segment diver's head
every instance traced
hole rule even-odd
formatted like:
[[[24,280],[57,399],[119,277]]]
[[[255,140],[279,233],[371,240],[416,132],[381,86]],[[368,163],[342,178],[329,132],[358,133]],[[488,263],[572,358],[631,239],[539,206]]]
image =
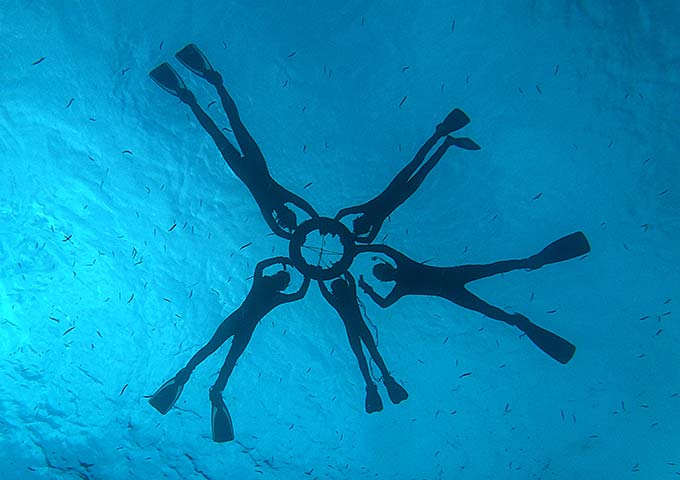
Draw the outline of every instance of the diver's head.
[[[382,262],[377,264],[373,268],[373,275],[379,280],[386,282],[390,281],[394,281],[396,277],[396,269],[391,265],[387,263]]]
[[[363,235],[368,233],[371,229],[371,223],[368,217],[364,214],[359,216],[353,220],[353,230],[356,235]]]
[[[333,294],[337,297],[343,297],[347,294],[349,287],[348,283],[344,279],[336,278],[331,284],[331,290]]]
[[[276,216],[276,220],[280,227],[286,230],[294,230],[297,226],[297,220],[295,212],[284,204],[275,209]]]
[[[278,291],[283,291],[289,286],[290,282],[290,275],[286,270],[281,270],[276,273],[270,277],[272,284],[273,288]]]

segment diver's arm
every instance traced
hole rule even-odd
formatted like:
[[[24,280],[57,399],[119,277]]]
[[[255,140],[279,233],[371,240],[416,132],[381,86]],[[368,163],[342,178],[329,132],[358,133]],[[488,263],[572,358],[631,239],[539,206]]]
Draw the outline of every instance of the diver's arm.
[[[347,280],[351,289],[356,292],[356,283],[354,278],[349,271],[346,271],[344,274],[345,279]]]
[[[387,308],[396,302],[402,296],[398,289],[396,285],[391,292],[385,297],[380,296],[370,285],[366,283],[362,276],[360,279],[359,284],[366,294],[368,294],[374,302],[383,308]]]
[[[290,294],[283,294],[284,298],[285,298],[284,302],[291,302],[296,301],[302,299],[305,295],[309,286],[310,282],[310,278],[304,277],[302,284],[300,288],[297,292]]]
[[[311,218],[315,218],[319,217],[319,215],[312,206],[312,205],[303,198],[285,189],[284,188],[285,194],[284,202],[289,202],[296,206],[308,214]]]
[[[398,264],[401,262],[405,263],[412,260],[407,257],[401,253],[389,246],[384,244],[376,244],[372,245],[361,245],[357,246],[357,253],[370,252],[381,253],[388,256],[394,260]]]
[[[334,220],[338,220],[348,215],[355,214],[366,214],[367,210],[366,207],[368,203],[364,204],[345,208],[342,209],[335,215]]]
[[[279,225],[274,217],[273,212],[273,208],[266,212],[264,208],[260,208],[262,213],[265,221],[273,233],[278,236],[288,240],[292,240],[292,233],[286,231]]]
[[[334,300],[335,300],[333,296],[326,286],[324,282],[325,281],[319,280],[318,282],[319,288],[323,296],[330,305],[334,306]]]
[[[292,263],[289,259],[285,257],[280,256],[264,260],[258,263],[255,269],[255,277],[261,277],[265,269],[270,266],[274,265],[278,263],[285,265],[292,265]]]

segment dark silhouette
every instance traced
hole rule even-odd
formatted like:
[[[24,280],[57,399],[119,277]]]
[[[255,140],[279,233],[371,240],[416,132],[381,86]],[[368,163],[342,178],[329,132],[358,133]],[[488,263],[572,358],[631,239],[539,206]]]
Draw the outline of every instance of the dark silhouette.
[[[329,304],[334,307],[343,321],[351,348],[358,361],[360,369],[366,385],[365,409],[367,413],[379,412],[384,408],[375,384],[372,380],[364,353],[361,344],[363,342],[382,374],[382,379],[387,389],[389,397],[393,403],[397,404],[408,398],[408,393],[390,374],[378,350],[374,339],[361,314],[356,294],[356,286],[353,276],[348,272],[344,272],[344,279],[336,278],[331,283],[331,290],[330,292],[322,280],[318,282],[322,294]]]
[[[306,293],[310,280],[305,277],[299,290],[291,294],[281,293],[289,286],[290,275],[285,269],[286,265],[292,265],[291,261],[284,257],[276,257],[259,262],[256,267],[252,286],[242,305],[224,320],[208,343],[193,356],[185,367],[178,372],[175,377],[164,384],[149,400],[152,406],[165,415],[172,407],[180,396],[184,385],[195,368],[232,336],[233,340],[216,382],[210,389],[210,398],[212,405],[212,433],[214,442],[224,442],[233,440],[234,436],[229,412],[222,398],[222,393],[237,361],[249,342],[257,324],[272,310],[279,305],[302,299]],[[282,264],[284,269],[271,276],[263,276],[264,269],[275,264]]]
[[[201,125],[211,137],[234,174],[242,181],[249,190],[257,203],[266,222],[274,233],[289,240],[297,225],[296,213],[286,204],[297,206],[311,217],[319,216],[307,201],[283,187],[272,178],[263,155],[258,146],[242,122],[234,101],[224,87],[222,76],[213,69],[205,57],[195,45],[189,44],[176,54],[177,58],[190,70],[215,86],[241,151],[242,155],[231,143],[214,122],[198,104],[194,95],[186,86],[174,69],[168,63],[163,63],[150,72],[150,76],[157,84],[189,106]]]
[[[385,245],[358,246],[358,252],[375,252],[387,255],[395,262],[396,267],[384,262],[374,265],[373,273],[377,279],[386,282],[395,281],[394,289],[385,297],[378,295],[371,286],[367,284],[361,275],[359,285],[378,305],[385,308],[391,305],[404,295],[428,295],[442,297],[465,308],[477,311],[489,317],[517,327],[526,334],[543,351],[564,365],[572,358],[575,351],[574,345],[554,334],[534,324],[527,318],[519,313],[510,314],[483,301],[465,288],[467,283],[494,275],[519,269],[534,270],[548,264],[559,262],[584,255],[591,250],[584,233],[576,232],[554,242],[535,255],[524,259],[501,261],[484,265],[465,265],[453,267],[443,267],[429,266],[416,262],[390,247]]]
[[[423,145],[409,164],[401,170],[383,192],[373,199],[360,205],[342,209],[336,214],[335,219],[339,220],[346,216],[354,214],[361,214],[353,222],[354,240],[361,243],[371,243],[376,237],[383,223],[391,213],[415,193],[429,173],[436,165],[450,146],[454,145],[467,150],[477,150],[481,148],[471,139],[450,137],[450,133],[462,128],[471,121],[462,110],[454,109],[446,118],[443,123],[438,125],[435,132]],[[442,137],[445,141],[425,163],[427,154]]]

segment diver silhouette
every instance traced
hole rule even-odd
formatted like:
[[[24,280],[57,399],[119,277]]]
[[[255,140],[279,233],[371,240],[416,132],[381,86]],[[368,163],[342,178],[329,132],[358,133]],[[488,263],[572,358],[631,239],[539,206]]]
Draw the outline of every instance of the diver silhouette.
[[[211,424],[212,437],[215,442],[226,442],[235,439],[230,415],[222,397],[222,393],[238,359],[247,346],[258,323],[272,310],[279,305],[299,300],[305,296],[310,280],[305,277],[298,292],[287,294],[282,293],[290,284],[290,275],[285,269],[287,264],[292,266],[291,261],[284,257],[275,257],[259,262],[256,267],[252,287],[240,307],[227,317],[217,329],[208,343],[198,351],[174,377],[162,385],[149,399],[150,404],[162,414],[166,414],[177,401],[185,384],[196,367],[219,348],[228,338],[233,337],[232,343],[216,381],[210,389],[209,397],[212,405]],[[276,264],[282,264],[284,269],[270,276],[263,275],[265,268]]]
[[[381,355],[378,350],[376,343],[361,314],[356,294],[356,287],[355,280],[348,271],[343,274],[344,279],[336,278],[331,283],[331,290],[330,292],[323,281],[318,282],[322,294],[329,304],[336,310],[343,321],[351,348],[358,361],[360,370],[366,384],[365,409],[367,413],[380,412],[383,408],[382,400],[372,379],[361,344],[363,342],[382,374],[382,379],[392,403],[397,404],[408,398],[408,393],[390,374]]]
[[[479,150],[480,148],[474,141],[466,137],[459,138],[450,136],[451,133],[460,129],[467,125],[470,121],[469,117],[460,109],[453,109],[441,124],[437,125],[435,132],[420,148],[412,161],[399,172],[383,192],[371,200],[363,204],[342,209],[336,214],[335,219],[339,220],[349,215],[361,214],[353,220],[352,227],[355,242],[370,243],[376,238],[383,223],[389,215],[415,193],[431,170],[435,167],[451,145],[455,145],[460,148],[468,150]],[[445,141],[425,163],[425,159],[427,154],[442,137]]]
[[[503,261],[482,265],[466,265],[451,267],[440,267],[424,265],[415,261],[386,245],[367,245],[358,247],[358,252],[374,252],[383,254],[395,261],[396,267],[384,261],[373,266],[373,273],[376,278],[384,282],[395,282],[393,289],[385,298],[381,296],[360,276],[359,286],[381,307],[386,308],[405,295],[429,295],[444,298],[465,308],[479,312],[490,318],[501,321],[518,328],[530,338],[534,344],[560,363],[565,364],[573,357],[576,347],[564,339],[532,323],[527,317],[518,313],[510,314],[483,301],[465,288],[467,283],[494,275],[520,269],[534,270],[546,265],[567,260],[584,255],[590,251],[590,246],[583,232],[576,232],[553,242],[537,254],[524,259]]]
[[[286,189],[272,178],[263,155],[258,146],[242,122],[235,103],[224,86],[222,76],[214,70],[202,52],[193,44],[189,44],[176,54],[177,59],[192,72],[201,77],[216,88],[225,112],[242,153],[235,148],[204,110],[199,106],[194,94],[190,91],[174,69],[167,63],[163,63],[150,72],[151,78],[162,88],[178,98],[190,108],[203,128],[211,137],[225,160],[233,172],[247,187],[258,205],[267,224],[274,233],[289,240],[297,225],[297,218],[295,213],[287,204],[296,206],[313,218],[319,216],[313,207],[304,199]]]

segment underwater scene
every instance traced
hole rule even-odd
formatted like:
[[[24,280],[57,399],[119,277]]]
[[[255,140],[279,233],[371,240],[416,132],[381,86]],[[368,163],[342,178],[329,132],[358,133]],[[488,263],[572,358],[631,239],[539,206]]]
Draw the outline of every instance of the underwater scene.
[[[672,1],[357,1],[34,1],[0,0],[0,267],[0,479],[370,479],[411,480],[466,479],[680,479],[680,335],[680,147],[680,3]]]

